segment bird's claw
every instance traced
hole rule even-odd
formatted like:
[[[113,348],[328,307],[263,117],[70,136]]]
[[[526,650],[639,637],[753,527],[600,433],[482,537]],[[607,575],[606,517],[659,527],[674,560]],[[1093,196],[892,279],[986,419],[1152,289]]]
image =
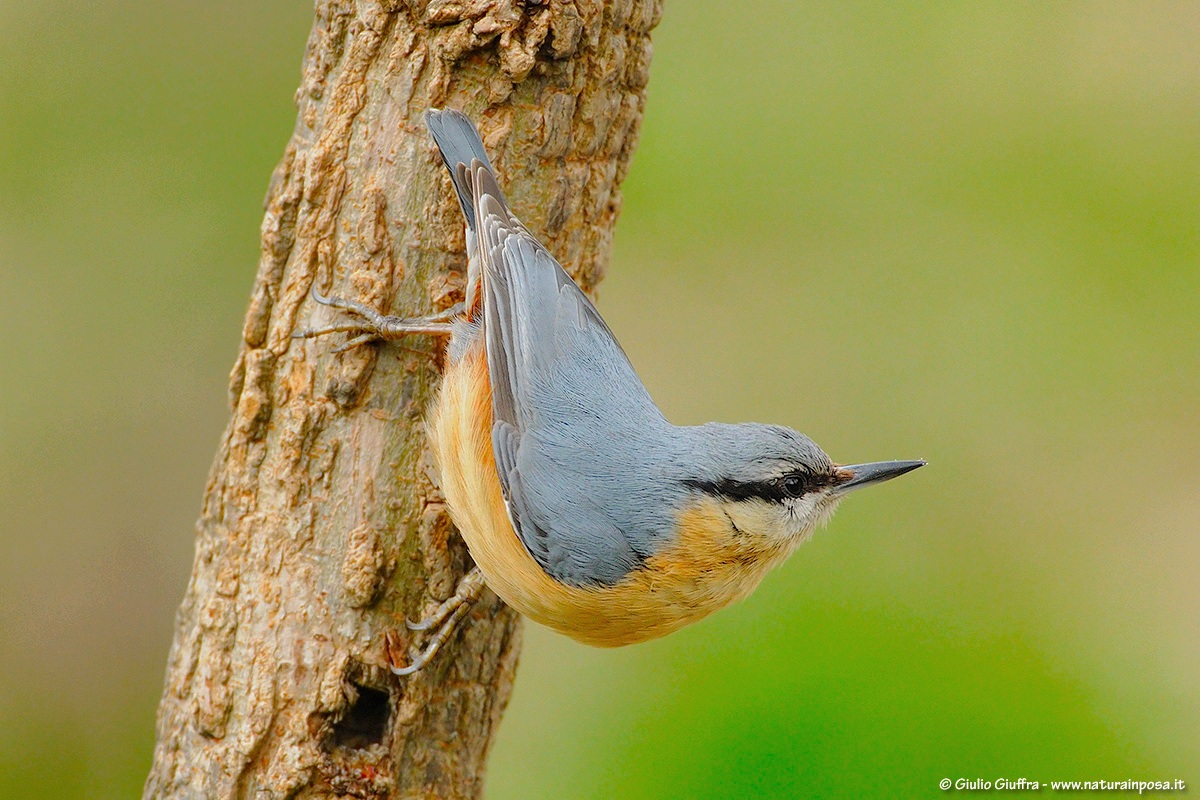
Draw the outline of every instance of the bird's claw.
[[[409,676],[419,671],[430,662],[449,639],[482,591],[485,584],[481,573],[477,567],[470,571],[460,582],[453,596],[442,603],[426,618],[417,622],[405,619],[406,628],[411,631],[418,632],[437,629],[423,651],[411,646],[408,651],[409,665],[404,667],[390,666],[391,671],[398,676]]]
[[[414,674],[425,666],[432,654],[427,656],[419,651],[409,650],[409,656],[410,662],[409,666],[403,667],[399,667],[391,666],[390,668],[394,675],[403,677]]]
[[[335,295],[325,296],[314,288],[310,292],[314,302],[337,310],[347,315],[350,320],[315,328],[307,329],[293,333],[291,338],[304,339],[342,332],[350,334],[349,340],[333,351],[339,353],[379,340],[395,340],[411,334],[446,335],[450,333],[452,326],[450,321],[462,313],[463,305],[458,304],[444,311],[423,317],[407,318],[382,314],[360,302],[348,300]]]
[[[350,350],[361,345],[370,343],[381,338],[377,333],[368,331],[360,334],[350,339],[342,345],[333,350],[333,354],[340,354]]]

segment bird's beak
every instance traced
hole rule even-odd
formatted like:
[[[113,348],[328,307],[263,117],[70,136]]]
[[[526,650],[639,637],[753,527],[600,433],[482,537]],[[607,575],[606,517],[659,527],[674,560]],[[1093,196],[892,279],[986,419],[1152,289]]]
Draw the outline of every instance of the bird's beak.
[[[842,481],[830,491],[833,496],[841,496],[860,488],[893,479],[927,464],[925,460],[904,460],[900,461],[886,461],[837,467],[836,474]]]

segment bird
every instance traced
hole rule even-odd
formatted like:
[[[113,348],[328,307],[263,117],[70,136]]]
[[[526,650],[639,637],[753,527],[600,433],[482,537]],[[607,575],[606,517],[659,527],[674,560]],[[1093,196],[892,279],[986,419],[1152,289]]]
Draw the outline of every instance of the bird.
[[[511,211],[475,125],[459,110],[428,109],[423,118],[449,174],[463,215],[468,259],[464,302],[442,313],[421,317],[388,316],[355,301],[312,293],[315,300],[346,315],[338,323],[299,332],[298,339],[345,331],[352,336],[340,349],[418,334],[448,336],[446,366],[426,424],[450,515],[476,564],[449,598],[409,629],[433,632],[425,648],[411,647],[407,666],[390,665],[399,676],[417,672],[435,656],[485,586],[524,616],[585,644],[612,648],[662,637],[749,595],[765,576],[811,536],[849,492],[895,478],[926,464],[920,459],[838,465],[806,435],[779,425],[751,423],[678,426],[669,422],[651,398],[619,342],[594,305],[548,250]]]

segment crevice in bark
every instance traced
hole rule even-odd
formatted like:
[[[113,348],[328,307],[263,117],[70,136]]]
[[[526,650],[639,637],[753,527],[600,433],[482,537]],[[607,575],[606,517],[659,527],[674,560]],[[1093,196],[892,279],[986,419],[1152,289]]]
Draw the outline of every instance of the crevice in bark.
[[[355,697],[342,718],[333,724],[330,736],[326,743],[326,749],[341,748],[356,750],[364,750],[384,743],[391,717],[392,702],[388,691],[355,684],[352,688]]]

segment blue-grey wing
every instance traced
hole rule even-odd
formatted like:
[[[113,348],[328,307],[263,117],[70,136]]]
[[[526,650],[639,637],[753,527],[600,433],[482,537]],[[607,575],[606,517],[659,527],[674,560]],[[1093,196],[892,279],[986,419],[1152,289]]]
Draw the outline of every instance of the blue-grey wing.
[[[666,424],[612,333],[590,301],[543,246],[509,212],[490,171],[479,162],[472,163],[471,178],[483,273],[484,333],[493,399],[493,445],[502,488],[514,528],[528,551],[549,575],[571,585],[612,584],[637,568],[670,530],[670,521],[656,512],[664,497],[643,497]]]

